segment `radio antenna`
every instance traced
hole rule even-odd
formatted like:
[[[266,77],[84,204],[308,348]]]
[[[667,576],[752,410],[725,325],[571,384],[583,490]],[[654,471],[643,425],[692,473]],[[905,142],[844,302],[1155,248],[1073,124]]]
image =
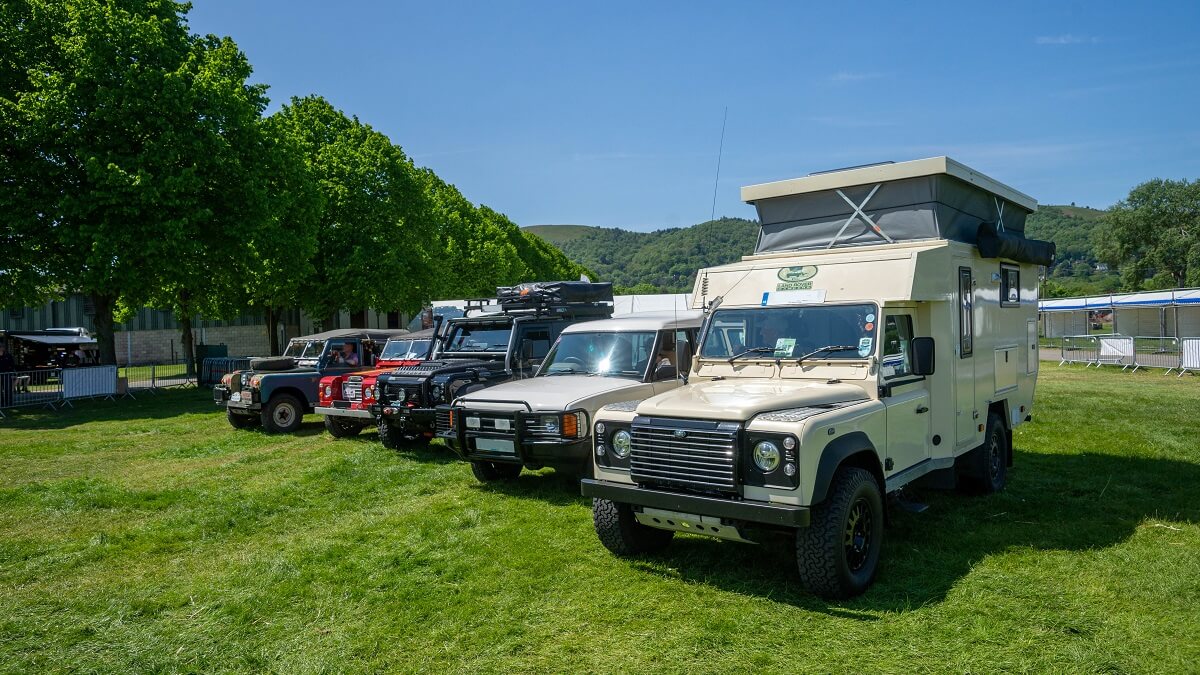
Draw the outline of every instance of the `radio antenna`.
[[[728,106],[726,106],[724,111],[718,156],[714,186],[711,211],[710,216],[710,221],[715,220],[715,205],[717,198],[721,161],[723,153],[723,144],[725,133],[728,110]]]

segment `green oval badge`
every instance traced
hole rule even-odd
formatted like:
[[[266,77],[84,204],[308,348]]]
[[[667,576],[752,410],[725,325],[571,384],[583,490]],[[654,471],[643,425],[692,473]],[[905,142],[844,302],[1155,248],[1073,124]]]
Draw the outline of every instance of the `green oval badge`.
[[[778,272],[778,278],[786,282],[797,282],[809,280],[815,276],[818,270],[817,266],[795,266],[791,267],[781,268]]]

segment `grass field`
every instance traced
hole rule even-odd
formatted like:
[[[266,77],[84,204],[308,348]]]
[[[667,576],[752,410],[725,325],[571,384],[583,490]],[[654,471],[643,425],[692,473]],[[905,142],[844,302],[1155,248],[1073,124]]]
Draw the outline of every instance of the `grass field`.
[[[851,602],[825,603],[803,592],[783,542],[751,546],[680,535],[664,555],[636,560],[615,559],[599,545],[578,487],[546,470],[504,487],[483,487],[442,449],[387,452],[371,434],[338,442],[327,437],[314,416],[295,437],[231,430],[204,390],[179,390],[135,401],[85,403],[61,412],[27,412],[0,423],[0,663],[2,671],[477,671],[902,672],[939,671],[1195,672],[1200,656],[1200,383],[1196,379],[1044,365],[1033,422],[1019,429],[1009,490],[987,499],[925,492],[926,513],[900,513],[889,530],[879,582],[868,594]]]

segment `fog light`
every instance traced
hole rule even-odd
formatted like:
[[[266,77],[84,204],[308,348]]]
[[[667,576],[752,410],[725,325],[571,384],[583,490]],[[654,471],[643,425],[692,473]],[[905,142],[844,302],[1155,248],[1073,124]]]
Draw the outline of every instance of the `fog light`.
[[[779,449],[773,442],[764,440],[759,442],[754,446],[753,455],[753,461],[758,468],[765,473],[769,473],[776,469],[780,463],[780,453]]]
[[[631,436],[629,432],[625,430],[619,430],[614,434],[612,443],[614,455],[619,459],[623,459],[629,456],[631,448]]]
[[[796,466],[791,463],[786,463],[783,470],[788,477],[793,477],[796,473]]]
[[[598,422],[595,426],[595,431],[597,436],[601,436],[605,433],[606,427],[603,422]]]
[[[595,448],[595,453],[597,457],[603,457],[606,452],[604,445],[598,443]]]
[[[788,450],[793,450],[796,446],[796,440],[792,437],[789,436],[784,438],[783,443],[783,447]]]

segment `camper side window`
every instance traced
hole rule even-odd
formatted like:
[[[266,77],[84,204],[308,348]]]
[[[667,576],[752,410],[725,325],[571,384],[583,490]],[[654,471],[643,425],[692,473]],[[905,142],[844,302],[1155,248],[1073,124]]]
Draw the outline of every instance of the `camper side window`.
[[[883,357],[881,363],[881,373],[884,378],[904,377],[911,374],[911,352],[910,347],[913,334],[912,318],[909,314],[889,315],[885,320],[883,338]]]
[[[1019,268],[1014,266],[1001,265],[1001,306],[1008,307],[1016,307],[1020,305],[1020,295]]]
[[[960,358],[965,358],[971,356],[973,349],[973,284],[971,268],[960,267],[959,272],[960,354]]]

